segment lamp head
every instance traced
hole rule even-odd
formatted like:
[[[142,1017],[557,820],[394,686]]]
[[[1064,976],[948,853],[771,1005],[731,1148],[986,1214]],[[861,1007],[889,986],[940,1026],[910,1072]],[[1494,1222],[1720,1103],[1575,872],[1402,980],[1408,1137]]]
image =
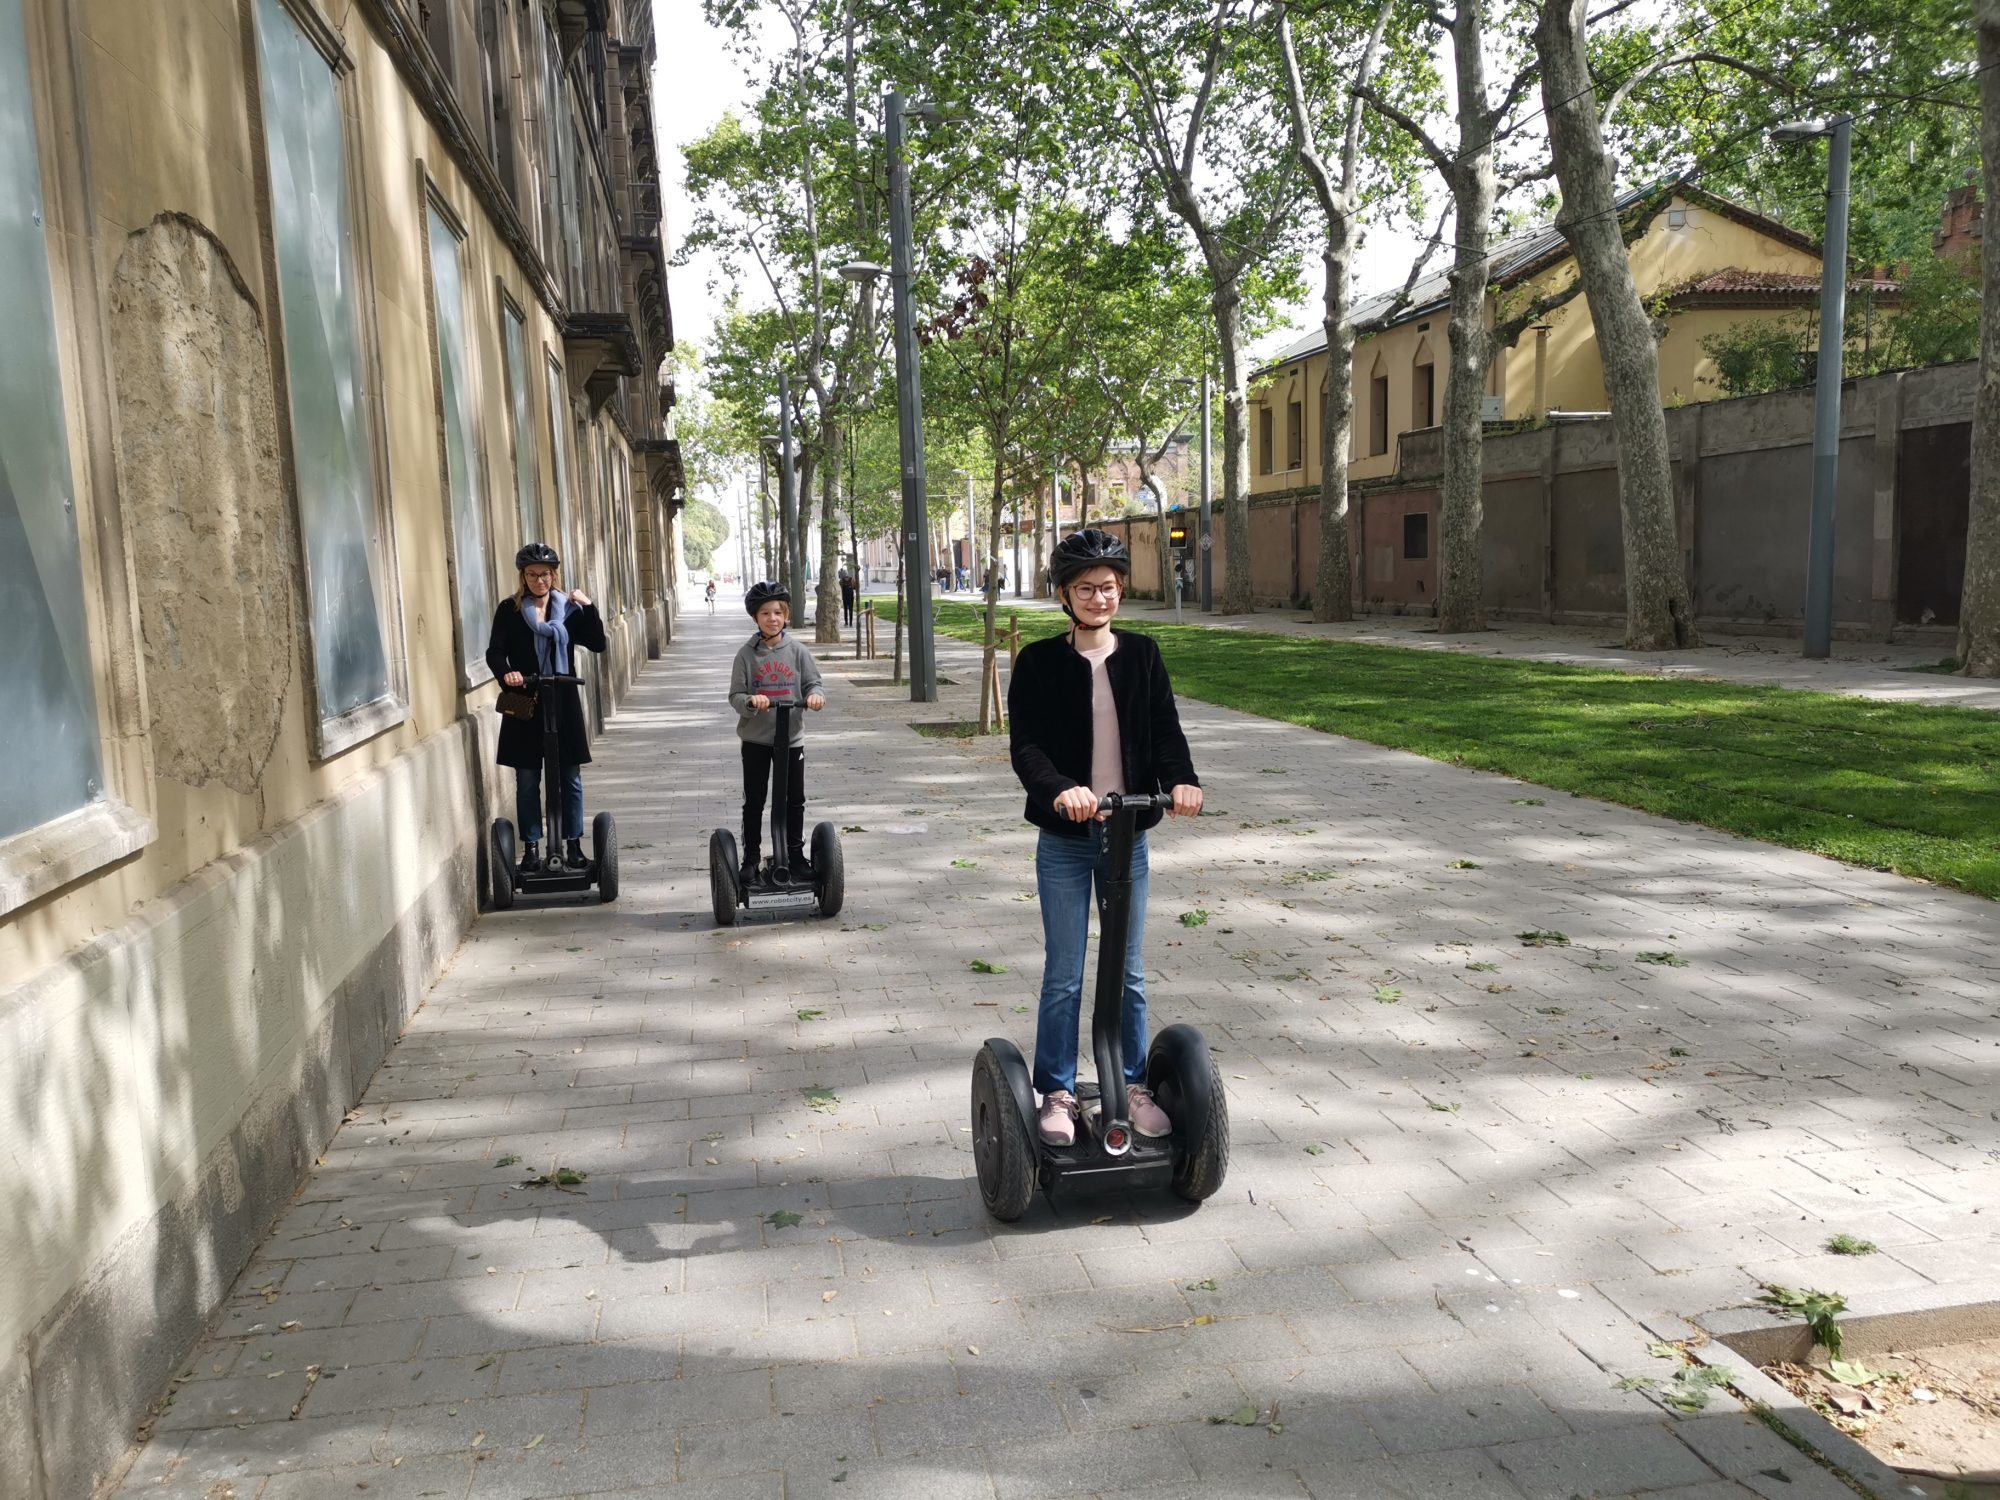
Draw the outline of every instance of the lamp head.
[[[838,267],[838,275],[843,279],[858,286],[874,284],[887,274],[886,268],[877,263],[866,261],[854,261]]]
[[[927,100],[915,100],[906,103],[903,107],[903,114],[906,120],[913,120],[927,123],[938,123],[943,117],[943,111],[935,102]]]
[[[1770,137],[1774,142],[1782,144],[1794,143],[1828,134],[1836,122],[1830,119],[1816,117],[1782,123],[1771,128]]]

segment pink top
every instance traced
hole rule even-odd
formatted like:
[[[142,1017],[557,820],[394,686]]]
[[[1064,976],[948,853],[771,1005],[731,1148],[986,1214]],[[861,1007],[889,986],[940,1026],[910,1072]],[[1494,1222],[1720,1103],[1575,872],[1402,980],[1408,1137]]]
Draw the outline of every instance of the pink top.
[[[1116,648],[1115,638],[1103,648],[1078,652],[1090,664],[1093,729],[1090,785],[1093,794],[1100,798],[1125,791],[1122,776],[1122,745],[1114,700],[1106,669],[1106,661]]]

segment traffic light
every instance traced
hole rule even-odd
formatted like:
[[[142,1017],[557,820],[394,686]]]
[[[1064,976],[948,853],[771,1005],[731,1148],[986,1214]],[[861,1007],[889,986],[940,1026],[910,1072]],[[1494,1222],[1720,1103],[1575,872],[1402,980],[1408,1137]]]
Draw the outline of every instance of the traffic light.
[[[1187,531],[1184,523],[1179,520],[1174,520],[1169,527],[1169,541],[1172,548],[1177,550],[1185,548],[1187,540]]]

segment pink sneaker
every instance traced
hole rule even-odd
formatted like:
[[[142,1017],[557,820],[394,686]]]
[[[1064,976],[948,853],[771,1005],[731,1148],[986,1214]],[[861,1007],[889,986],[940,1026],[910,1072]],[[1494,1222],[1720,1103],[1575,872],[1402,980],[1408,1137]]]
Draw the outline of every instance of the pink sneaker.
[[[1037,1125],[1042,1140],[1050,1145],[1069,1146],[1075,1141],[1078,1106],[1076,1098],[1068,1091],[1058,1090],[1045,1095],[1038,1114]]]
[[[1140,1135],[1150,1138],[1165,1137],[1171,1133],[1172,1127],[1169,1118],[1159,1106],[1148,1088],[1139,1084],[1127,1084],[1127,1113],[1134,1127]]]

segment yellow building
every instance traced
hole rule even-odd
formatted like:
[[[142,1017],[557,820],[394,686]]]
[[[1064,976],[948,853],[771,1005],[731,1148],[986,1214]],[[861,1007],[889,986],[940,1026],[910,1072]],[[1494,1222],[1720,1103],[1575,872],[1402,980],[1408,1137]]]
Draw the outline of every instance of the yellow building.
[[[43,1500],[91,1494],[473,919],[484,870],[484,825],[512,788],[493,768],[495,689],[482,652],[522,540],[546,537],[604,610],[611,649],[590,667],[592,715],[609,713],[672,626],[678,459],[657,373],[672,343],[649,86],[656,52],[648,0],[0,0],[0,591],[8,600],[0,717],[0,1105],[0,1494]]]
[[[1749,209],[1682,182],[1629,249],[1634,279],[1643,298],[1654,299],[1665,330],[1659,349],[1661,395],[1668,404],[1707,400],[1722,394],[1702,341],[1744,322],[1795,317],[1817,305],[1821,262],[1816,241]],[[1348,471],[1352,481],[1384,478],[1396,472],[1398,441],[1404,433],[1433,426],[1442,414],[1449,288],[1443,271],[1417,282],[1407,306],[1382,330],[1358,341],[1353,368],[1354,419]],[[1607,398],[1588,307],[1581,295],[1541,317],[1514,345],[1495,351],[1485,386],[1487,420],[1517,421],[1560,411],[1604,410]],[[1316,327],[1255,373],[1252,386],[1251,437],[1252,495],[1318,486],[1322,451],[1319,436],[1326,367],[1324,332]],[[1575,280],[1575,262],[1559,230],[1547,225],[1496,244],[1484,318],[1489,328]],[[1391,293],[1362,300],[1354,310],[1357,326],[1374,320],[1395,303]]]

